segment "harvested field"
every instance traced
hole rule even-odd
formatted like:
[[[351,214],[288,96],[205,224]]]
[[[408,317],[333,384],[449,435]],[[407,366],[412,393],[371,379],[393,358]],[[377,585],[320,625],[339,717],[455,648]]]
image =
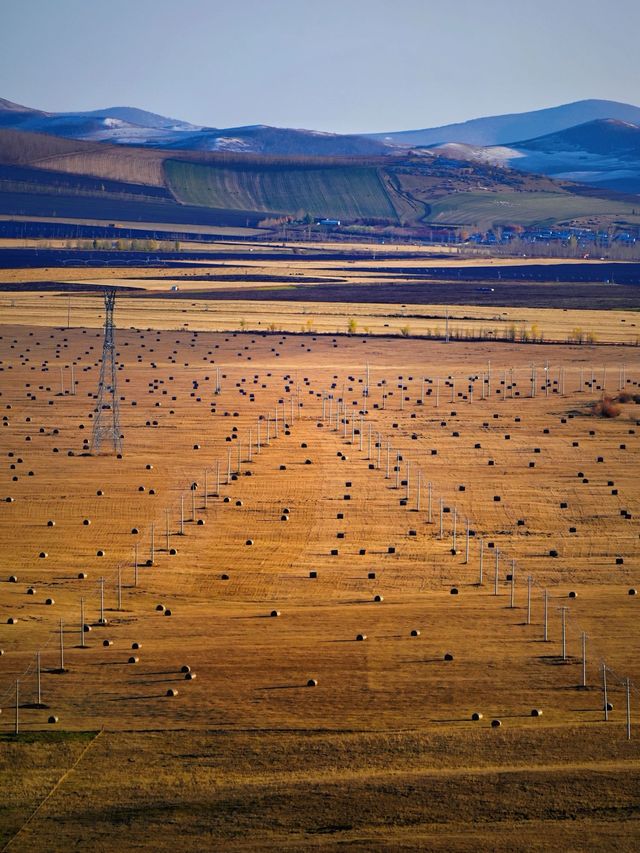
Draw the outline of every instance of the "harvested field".
[[[639,496],[637,482],[640,351],[630,347],[578,347],[411,340],[355,335],[259,334],[236,331],[175,329],[197,315],[183,302],[120,295],[116,301],[118,388],[124,446],[123,458],[88,453],[102,346],[102,307],[97,296],[75,296],[71,329],[63,328],[68,299],[52,294],[3,294],[0,310],[0,484],[0,733],[0,838],[11,850],[106,849],[191,849],[198,844],[228,850],[333,848],[344,843],[357,850],[633,849],[640,840],[637,617]],[[596,417],[591,408],[605,393],[621,399],[617,418]],[[611,710],[604,720],[601,663],[605,661]],[[627,741],[625,678],[630,678],[632,740]],[[19,683],[20,736],[14,736],[15,680]],[[582,687],[582,633],[587,634],[586,685]],[[34,667],[40,651],[41,696]]]

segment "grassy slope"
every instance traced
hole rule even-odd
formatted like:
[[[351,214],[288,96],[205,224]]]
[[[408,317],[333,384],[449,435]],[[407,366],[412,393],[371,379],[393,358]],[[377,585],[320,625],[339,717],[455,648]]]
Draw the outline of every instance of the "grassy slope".
[[[511,192],[468,192],[451,194],[431,204],[431,210],[428,220],[438,224],[476,225],[483,230],[496,224],[519,223],[523,225],[550,225],[556,222],[591,216],[598,217],[623,217],[627,221],[640,221],[640,217],[633,215],[633,205],[623,202],[560,193],[542,192],[515,193]]]
[[[372,217],[396,220],[396,213],[375,167],[358,165],[338,166],[244,167],[234,164],[210,166],[167,160],[165,166],[168,185],[180,201],[191,204],[294,214],[303,211],[312,215],[348,219]]]

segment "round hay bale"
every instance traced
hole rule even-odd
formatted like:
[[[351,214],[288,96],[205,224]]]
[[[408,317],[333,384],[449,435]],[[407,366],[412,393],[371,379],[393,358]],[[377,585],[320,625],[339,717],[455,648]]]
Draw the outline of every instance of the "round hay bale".
[[[55,521],[51,520],[48,520],[47,525],[49,527],[54,527],[55,525]]]
[[[478,721],[482,719],[483,719],[483,714],[480,712],[476,712],[472,713],[471,718],[474,721]]]
[[[150,558],[145,561],[145,566],[148,567],[153,567],[154,564],[152,559]]]
[[[637,590],[634,588],[630,588],[628,591],[628,595],[630,596],[634,596],[637,594]]]
[[[170,617],[172,616],[172,612],[171,609],[167,608],[166,610],[165,608],[164,614],[166,617]]]
[[[108,624],[108,620],[105,618],[99,618],[98,620],[98,624],[103,626],[107,624]]]
[[[221,580],[229,580],[230,578],[230,576],[228,574],[224,573],[221,576]]]
[[[252,546],[254,543],[255,542],[251,539],[247,539],[245,542],[245,545],[250,546]]]
[[[606,706],[606,710],[608,711],[612,711],[614,708],[614,706],[612,702],[607,702]]]
[[[105,639],[104,641],[103,639],[103,646],[105,647],[109,647],[113,645],[113,641],[109,639]]]
[[[139,662],[139,657],[135,656],[130,656],[128,659],[128,663],[131,664],[135,664]]]
[[[16,624],[18,620],[17,617],[8,617],[7,622],[7,624],[12,625]]]
[[[197,522],[197,526],[204,526],[205,524],[205,520],[203,519],[198,519]]]
[[[574,599],[577,597],[577,592],[576,592],[572,590],[568,593],[568,597]]]
[[[282,464],[279,466],[279,470],[283,471],[286,470],[286,465]]]
[[[45,559],[48,557],[48,553],[43,551],[39,553],[39,558],[44,559]]]
[[[12,497],[9,496],[5,498],[5,502],[10,503],[14,502],[15,499]]]
[[[270,612],[270,616],[276,618],[274,617],[279,617],[281,614],[282,613],[278,610],[273,610]]]
[[[501,721],[498,719],[493,719],[491,722],[491,727],[496,728],[501,727],[502,725]]]
[[[92,631],[92,626],[88,624],[84,624],[83,627],[83,632],[87,633]]]
[[[185,665],[182,666],[180,670],[181,673],[187,673],[191,672],[191,668],[190,666],[185,664]]]
[[[531,710],[531,716],[534,717],[538,717],[542,716],[543,713],[544,712],[540,709],[535,708]]]
[[[174,688],[168,688],[166,692],[166,696],[170,697],[174,697],[178,695],[178,690]]]
[[[143,645],[139,642],[133,642],[131,646],[132,649],[135,650],[140,649],[142,646]]]
[[[454,656],[452,653],[448,652],[444,654],[444,660],[446,661],[450,661],[454,660]]]
[[[87,573],[83,572],[79,572],[77,576],[78,579],[87,579]]]
[[[230,497],[226,496],[223,499],[223,503],[230,503]]]
[[[280,518],[281,522],[287,522],[289,521],[289,517],[286,515],[282,515]]]
[[[419,629],[412,629],[410,633],[410,636],[415,637],[419,637],[421,633]]]
[[[453,595],[458,595],[459,593],[459,591],[457,587],[452,587],[450,591],[450,594]]]
[[[89,526],[91,524],[91,520],[87,518],[86,517],[83,521],[83,525],[85,526]]]
[[[99,557],[104,557],[105,555],[105,551],[102,549],[98,549],[96,553],[96,556]]]
[[[156,611],[164,612],[166,609],[164,605],[160,603],[156,605]]]
[[[307,680],[307,687],[315,687],[319,684],[318,683],[317,679],[312,678]]]
[[[98,489],[96,493],[97,496],[104,496],[104,492],[102,489]]]
[[[133,535],[137,535],[139,534],[139,530],[137,527],[133,527],[131,530],[131,534]]]
[[[196,673],[190,671],[186,673],[184,677],[186,681],[187,680],[193,680],[197,677]]]
[[[55,604],[55,602],[53,598],[48,598],[45,600],[45,604],[50,606]]]
[[[51,724],[57,724],[59,720],[58,716],[52,715],[48,717],[48,723]]]
[[[378,594],[374,596],[374,602],[383,602],[384,600],[383,596],[379,594]]]
[[[14,575],[10,575],[8,579],[8,582],[13,583],[17,583],[18,578]]]
[[[365,634],[358,634],[356,637],[356,641],[364,641],[367,639],[367,635]]]
[[[37,590],[33,587],[29,587],[26,592],[27,595],[35,595],[36,591]]]

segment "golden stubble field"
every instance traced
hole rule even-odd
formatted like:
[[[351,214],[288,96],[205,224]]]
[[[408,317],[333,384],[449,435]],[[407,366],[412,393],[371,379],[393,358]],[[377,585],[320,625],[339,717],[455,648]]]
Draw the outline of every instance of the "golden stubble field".
[[[99,329],[28,325],[1,327],[0,622],[1,837],[8,849],[330,849],[346,843],[354,849],[634,849],[639,841],[638,656],[638,565],[637,406],[629,401],[611,421],[588,414],[602,390],[638,392],[640,362],[635,348],[448,344],[361,337],[297,336],[131,329],[117,333],[123,456],[87,454],[103,337]],[[632,740],[627,742],[624,680],[631,678]],[[605,723],[601,682],[604,660],[612,709]],[[586,688],[582,688],[581,633],[587,642]],[[13,736],[17,678],[21,736]],[[566,660],[562,648],[561,613],[566,606]],[[42,662],[38,708],[35,652]],[[536,365],[536,397],[531,399],[531,364]],[[61,619],[65,672],[59,672]],[[543,640],[545,589],[549,639]],[[100,625],[102,585],[106,624]]]

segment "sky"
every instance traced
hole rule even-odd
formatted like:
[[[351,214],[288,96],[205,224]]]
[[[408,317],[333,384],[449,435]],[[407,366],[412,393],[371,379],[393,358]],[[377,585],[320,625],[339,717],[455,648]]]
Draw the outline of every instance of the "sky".
[[[0,97],[50,112],[88,110],[114,106],[133,106],[214,128],[261,124],[339,132],[376,132],[431,127],[481,116],[537,109],[591,97],[640,103],[640,0],[234,0],[8,0],[0,0]]]

